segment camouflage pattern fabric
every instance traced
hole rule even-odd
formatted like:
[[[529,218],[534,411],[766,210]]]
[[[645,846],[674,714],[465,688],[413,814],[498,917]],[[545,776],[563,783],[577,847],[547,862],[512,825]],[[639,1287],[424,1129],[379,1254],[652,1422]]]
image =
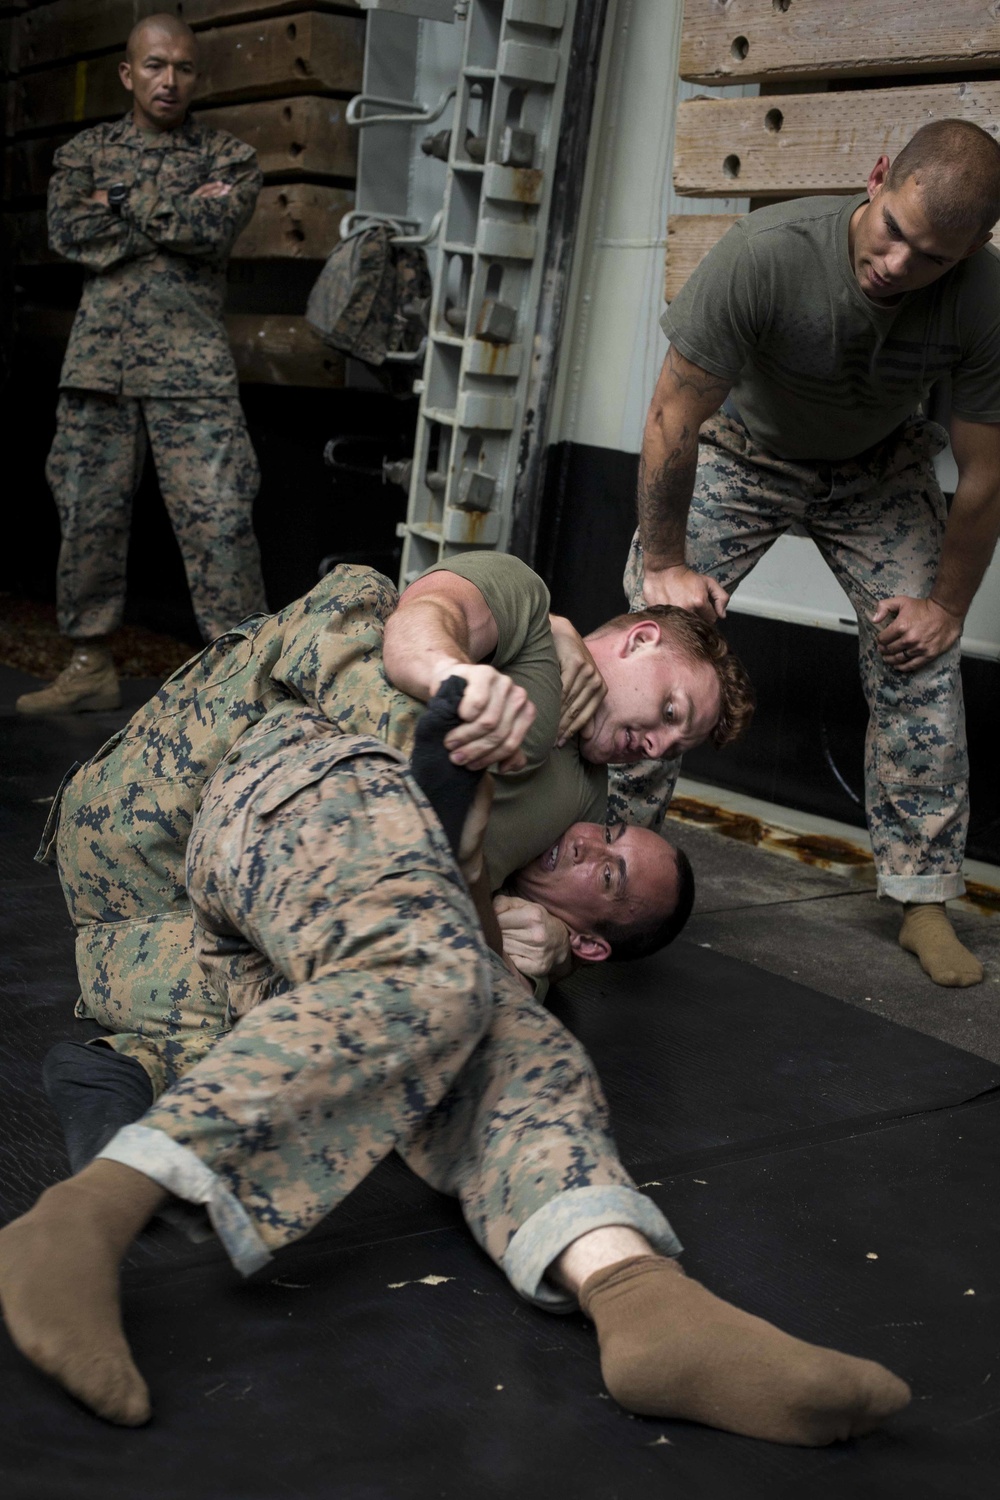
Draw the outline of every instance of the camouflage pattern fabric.
[[[382,366],[388,353],[417,351],[426,328],[426,316],[422,322],[415,308],[430,298],[431,286],[425,253],[418,247],[393,245],[394,227],[374,222],[334,247],[309,295],[305,316],[326,343],[377,368]]]
[[[70,776],[54,802],[37,858],[46,864],[56,858],[63,890],[77,932],[76,955],[81,994],[76,1015],[95,1019],[114,1033],[109,1043],[143,1064],[158,1094],[198,1058],[228,1027],[193,953],[190,905],[185,887],[185,853],[202,786],[240,738],[275,705],[293,696],[316,707],[341,732],[373,734],[389,745],[408,752],[421,704],[390,687],[382,669],[382,629],[398,598],[392,583],[374,570],[342,566],[277,615],[247,619],[183,665],[99,752]]]
[[[244,735],[205,788],[189,844],[188,875],[198,957],[233,1029],[135,1124],[120,1132],[101,1155],[136,1167],[188,1202],[204,1203],[231,1258],[247,1274],[264,1263],[272,1251],[310,1231],[394,1146],[437,1189],[457,1194],[476,1237],[525,1295],[560,1306],[570,1299],[542,1285],[545,1268],[574,1238],[605,1223],[633,1224],[670,1255],[680,1250],[665,1220],[635,1188],[616,1157],[600,1087],[583,1050],[523,992],[485,947],[475,912],[440,825],[398,754],[370,736],[342,736],[309,707],[282,703]]]
[[[59,513],[61,540],[57,577],[58,620],[61,632],[80,641],[111,633],[121,623],[126,595],[126,568],[132,500],[142,474],[147,448],[151,449],[162,495],[182,554],[196,618],[203,637],[211,641],[247,615],[266,607],[259,550],[252,526],[252,510],[260,475],[240,404],[235,396],[197,399],[116,397],[89,391],[62,390],[58,402],[57,429],[45,470]]]
[[[937,902],[960,896],[965,888],[961,872],[968,822],[968,766],[958,644],[913,675],[895,672],[878,654],[870,618],[881,600],[897,595],[927,597],[936,578],[947,509],[931,463],[946,441],[943,429],[918,417],[857,460],[805,464],[783,460],[755,447],[742,422],[720,412],[702,427],[699,466],[687,535],[688,563],[732,590],[784,531],[795,522],[813,538],[858,613],[861,680],[870,712],[865,761],[865,796],[880,894],[900,901]],[[662,806],[672,787],[670,766],[658,794],[650,778],[614,776],[622,796]],[[641,605],[643,556],[635,535],[623,583],[632,608]]]
[[[49,243],[58,254],[85,267],[86,279],[62,369],[60,386],[138,397],[234,397],[237,374],[222,318],[227,260],[235,240],[251,218],[263,179],[251,146],[190,119],[177,129],[151,134],[138,130],[130,113],[121,120],[84,130],[56,152],[48,194]],[[95,192],[122,182],[130,191],[119,213],[87,199]],[[216,179],[232,185],[225,198],[201,200],[192,196],[198,187]]]

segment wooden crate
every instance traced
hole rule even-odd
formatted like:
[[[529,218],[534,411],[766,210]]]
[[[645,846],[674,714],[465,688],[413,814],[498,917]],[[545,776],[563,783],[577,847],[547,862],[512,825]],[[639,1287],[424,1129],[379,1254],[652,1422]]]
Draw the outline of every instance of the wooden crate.
[[[808,79],[929,72],[971,73],[1000,67],[1000,24],[996,5],[979,0],[871,0],[685,0],[679,76],[689,81],[713,84],[760,81],[779,77]]]
[[[286,178],[296,176],[354,178],[357,170],[357,132],[346,125],[345,102],[331,96],[304,96],[217,107],[196,111],[197,117],[211,127],[228,131],[255,148],[264,175]]]
[[[337,4],[323,0],[184,0],[183,6],[171,7],[162,0],[86,0],[55,0],[25,12],[19,20],[22,67],[50,66],[68,58],[122,48],[133,25],[147,16],[177,8],[194,29],[203,30],[223,22],[259,19],[311,10],[357,10],[351,0],[342,0]]]
[[[780,197],[817,193],[849,193],[862,190],[879,155],[894,157],[919,127],[936,119],[955,117],[969,120],[996,135],[1000,134],[1000,81],[972,80],[965,82],[925,86],[725,99],[693,99],[678,107],[674,154],[674,186],[677,193],[699,197],[723,196]]]
[[[241,382],[316,387],[341,387],[345,379],[345,357],[325,344],[303,317],[268,315],[227,315],[226,324]]]
[[[195,111],[195,116],[211,127],[229,131],[255,148],[264,177],[287,179],[308,177],[352,179],[356,176],[357,136],[344,122],[344,102],[328,96],[299,96],[288,99],[262,101]],[[75,131],[17,141],[5,153],[5,197],[21,199],[45,196],[52,167],[52,158],[57,147],[71,139]]]
[[[665,281],[665,301],[671,301],[706,254],[741,216],[730,214],[702,214],[698,215],[673,215],[668,218]]]
[[[201,71],[195,99],[203,104],[317,93],[353,94],[361,88],[364,40],[364,17],[316,12],[211,29],[201,36]],[[16,128],[20,132],[93,122],[124,113],[129,99],[118,77],[118,55],[114,54],[24,74],[17,82]]]
[[[354,207],[354,193],[348,190],[309,183],[300,184],[293,183],[277,187],[265,187],[262,191],[252,220],[234,245],[233,258],[287,258],[325,260],[339,239],[339,227],[342,217]]]

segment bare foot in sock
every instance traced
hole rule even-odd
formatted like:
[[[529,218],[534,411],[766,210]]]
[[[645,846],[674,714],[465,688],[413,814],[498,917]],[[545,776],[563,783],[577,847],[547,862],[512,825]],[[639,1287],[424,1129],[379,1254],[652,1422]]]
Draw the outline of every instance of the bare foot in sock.
[[[641,1415],[682,1418],[751,1437],[789,1444],[819,1446],[866,1433],[908,1404],[911,1394],[906,1384],[876,1363],[803,1342],[715,1297],[672,1261],[651,1255],[622,1261],[591,1276],[580,1291],[580,1305],[597,1326],[603,1375],[609,1391],[622,1406]]]
[[[923,969],[935,983],[948,987],[966,987],[982,982],[984,972],[981,963],[962,944],[955,933],[943,903],[904,904],[904,916],[898,939],[900,946],[917,957]]]
[[[10,1337],[23,1355],[101,1417],[124,1426],[138,1426],[150,1419],[148,1388],[135,1365],[122,1330],[117,1272],[121,1257],[148,1214],[165,1195],[145,1176],[115,1162],[97,1161],[81,1174],[46,1191],[29,1213],[0,1230],[0,1301]]]

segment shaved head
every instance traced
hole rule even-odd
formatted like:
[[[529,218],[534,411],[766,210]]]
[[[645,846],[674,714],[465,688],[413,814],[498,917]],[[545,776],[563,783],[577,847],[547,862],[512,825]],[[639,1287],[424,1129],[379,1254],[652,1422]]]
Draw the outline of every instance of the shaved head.
[[[148,47],[151,33],[155,32],[172,41],[188,41],[197,52],[197,38],[191,27],[177,16],[167,13],[159,13],[141,20],[133,27],[128,37],[125,50],[128,61],[134,65]]]
[[[990,133],[970,121],[954,118],[931,122],[919,129],[892,162],[886,181],[888,190],[897,191],[911,176],[922,192],[928,213],[936,227],[948,231],[967,232],[970,240],[986,236],[1000,217],[1000,146]]]
[[[197,38],[189,25],[174,15],[163,13],[146,17],[134,26],[128,38],[125,58],[119,65],[119,76],[124,87],[133,97],[133,117],[140,129],[155,132],[174,129],[183,124],[197,84],[198,58]]]

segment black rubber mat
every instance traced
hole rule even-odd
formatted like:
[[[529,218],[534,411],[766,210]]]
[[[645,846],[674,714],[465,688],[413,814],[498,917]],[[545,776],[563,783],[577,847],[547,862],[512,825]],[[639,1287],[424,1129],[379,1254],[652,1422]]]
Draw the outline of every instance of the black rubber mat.
[[[157,1416],[148,1428],[129,1433],[100,1424],[34,1371],[0,1338],[0,1493],[10,1500],[282,1500],[434,1500],[438,1497],[611,1500],[837,1497],[846,1500],[969,1500],[993,1492],[1000,1453],[1000,1326],[997,1179],[1000,1067],[684,941],[654,961],[582,973],[552,998],[553,1007],[588,1046],[605,1081],[624,1159],[686,1242],[685,1266],[720,1294],[808,1339],[880,1359],[913,1382],[915,1402],[880,1434],[825,1450],[796,1450],[622,1413],[602,1390],[594,1334],[582,1316],[549,1316],[521,1302],[468,1236],[455,1205],[426,1189],[395,1159],[384,1164],[323,1226],[243,1284],[213,1243],[194,1247],[166,1228],[142,1238],[123,1276],[128,1333],[153,1392]],[[11,808],[0,875],[0,1177],[8,1216],[67,1170],[58,1132],[41,1092],[37,1066],[50,1042],[72,1030],[72,934],[54,877],[29,861],[50,795],[67,761],[97,746],[115,722],[44,729],[0,715],[0,738],[12,750],[0,773],[0,809]]]

